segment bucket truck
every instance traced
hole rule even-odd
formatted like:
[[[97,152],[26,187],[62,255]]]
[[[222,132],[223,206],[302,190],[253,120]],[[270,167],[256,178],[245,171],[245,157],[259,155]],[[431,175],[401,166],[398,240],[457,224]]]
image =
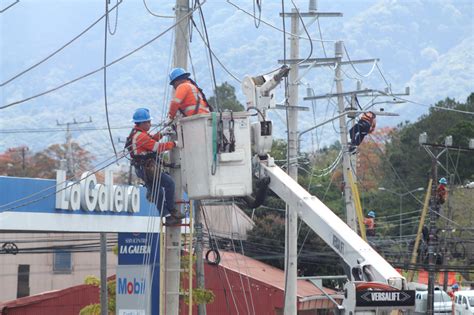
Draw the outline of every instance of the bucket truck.
[[[267,111],[275,107],[275,99],[274,90],[289,71],[288,67],[283,67],[274,74],[255,77],[246,76],[242,82],[242,88],[247,100],[247,110],[257,110],[258,121],[250,122],[250,112],[225,112],[194,115],[180,119],[177,126],[178,138],[178,147],[181,151],[181,167],[183,186],[191,200],[231,198],[248,196],[252,194],[252,174],[260,180],[269,178],[269,182],[263,182],[290,206],[297,210],[298,216],[326,242],[345,262],[349,281],[345,284],[343,304],[337,306],[342,314],[377,314],[386,313],[397,309],[406,310],[414,308],[415,291],[407,290],[406,280],[401,275],[355,232],[316,197],[310,194],[275,164],[269,153],[272,145],[272,122],[267,117]]]
[[[298,216],[330,246],[344,261],[347,267],[349,281],[345,284],[343,304],[338,307],[343,314],[368,314],[385,313],[395,309],[406,310],[413,309],[415,301],[415,291],[407,290],[407,281],[397,271],[353,230],[316,197],[311,195],[294,180],[274,163],[273,159],[268,154],[271,148],[272,138],[271,121],[267,119],[267,111],[274,107],[275,102],[273,90],[288,72],[288,68],[282,67],[274,76],[245,77],[242,83],[243,92],[247,99],[247,109],[257,109],[259,121],[251,124],[252,149],[256,154],[253,167],[257,170],[257,176],[270,176],[269,188],[291,207],[297,209]]]

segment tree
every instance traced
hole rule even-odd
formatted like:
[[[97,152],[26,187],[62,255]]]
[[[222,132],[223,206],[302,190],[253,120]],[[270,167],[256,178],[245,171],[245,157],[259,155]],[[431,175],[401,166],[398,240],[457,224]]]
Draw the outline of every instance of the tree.
[[[21,177],[28,176],[30,159],[31,159],[31,152],[27,146],[20,146],[18,147],[10,148],[6,151],[0,155],[0,175]]]
[[[0,175],[39,178],[45,178],[52,179],[56,177],[55,172],[60,166],[61,159],[66,159],[67,155],[67,146],[64,144],[54,144],[42,151],[34,153],[29,150],[28,147],[23,147],[11,148],[0,155]],[[67,177],[78,176],[83,172],[90,169],[92,166],[93,155],[88,151],[83,148],[77,143],[73,142],[72,144],[73,170],[68,171]]]
[[[238,100],[235,93],[235,88],[227,82],[225,82],[217,87],[217,94],[218,98],[211,96],[208,101],[215,110],[217,109],[217,103],[218,103],[220,111],[229,110],[234,112],[238,112],[245,111],[244,107]]]

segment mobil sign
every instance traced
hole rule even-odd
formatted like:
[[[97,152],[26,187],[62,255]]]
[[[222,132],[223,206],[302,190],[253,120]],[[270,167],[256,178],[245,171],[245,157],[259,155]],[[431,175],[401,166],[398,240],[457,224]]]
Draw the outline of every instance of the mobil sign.
[[[159,310],[159,260],[159,233],[119,233],[118,238],[118,258],[116,292],[117,294],[116,301],[117,314],[158,314]]]

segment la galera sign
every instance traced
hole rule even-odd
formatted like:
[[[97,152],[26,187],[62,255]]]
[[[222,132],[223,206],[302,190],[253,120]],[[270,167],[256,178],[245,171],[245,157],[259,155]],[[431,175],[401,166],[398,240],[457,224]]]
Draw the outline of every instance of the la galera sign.
[[[56,184],[56,209],[70,210],[75,211],[80,210],[106,212],[106,211],[135,213],[139,212],[140,206],[140,196],[138,187],[122,185],[113,185],[113,174],[112,170],[108,169],[105,172],[105,184],[99,184],[95,175],[90,172],[83,173],[79,182],[66,182],[66,171],[62,170],[57,170]]]

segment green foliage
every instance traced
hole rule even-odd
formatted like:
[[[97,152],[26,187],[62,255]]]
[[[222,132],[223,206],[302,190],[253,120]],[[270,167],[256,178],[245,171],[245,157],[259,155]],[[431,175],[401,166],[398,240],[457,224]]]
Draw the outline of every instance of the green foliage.
[[[81,309],[79,315],[100,315],[101,313],[101,309],[100,304],[91,304]]]
[[[389,145],[387,145],[387,156],[390,162],[401,178],[405,187],[415,187],[426,186],[427,180],[429,176],[431,167],[431,160],[429,155],[420,146],[418,142],[418,138],[421,133],[427,132],[429,143],[434,143],[443,144],[446,136],[453,135],[453,145],[467,147],[469,139],[474,137],[474,123],[471,115],[451,111],[439,110],[431,108],[429,114],[423,116],[416,122],[412,124],[408,123],[399,126],[398,131],[394,133]],[[474,176],[474,154],[468,152],[466,153],[460,153],[459,163],[457,166],[458,179],[462,182]],[[461,103],[449,98],[443,101],[438,102],[435,106],[446,108],[474,112],[474,94],[471,94],[466,103]],[[392,176],[387,178],[382,185],[400,181]],[[451,157],[452,161],[458,153],[453,150],[447,153],[447,158]],[[451,163],[449,169],[453,170],[453,163]],[[444,176],[448,175],[441,172],[440,176]],[[385,168],[391,168],[387,164]],[[435,152],[441,149],[434,149]]]
[[[92,275],[88,275],[85,280],[84,283],[84,284],[91,285],[98,287],[100,286],[100,281],[97,277]]]
[[[107,297],[108,305],[108,314],[115,314],[116,306],[116,280],[109,280],[107,283],[107,287],[108,299]],[[80,310],[80,315],[100,315],[101,311],[101,307],[100,304],[91,304]],[[88,285],[97,286],[95,287],[100,287],[100,280],[96,276],[90,275],[85,277],[84,283]]]
[[[453,135],[453,145],[467,147],[469,139],[474,137],[474,123],[472,116],[452,111],[444,111],[432,109],[428,114],[421,117],[414,123],[405,122],[396,128],[379,129],[361,145],[357,159],[358,185],[363,211],[375,210],[377,214],[376,224],[377,236],[381,238],[398,236],[400,231],[399,215],[401,206],[403,213],[412,212],[402,218],[402,232],[404,236],[415,234],[417,228],[416,211],[422,207],[416,199],[423,200],[431,167],[431,161],[429,156],[418,143],[419,133],[427,132],[431,143],[443,143],[446,136]],[[285,203],[272,192],[268,193],[264,206],[253,211],[255,226],[248,234],[248,239],[244,243],[244,250],[247,255],[281,269],[284,267],[285,219]],[[298,181],[301,186],[317,197],[341,218],[345,221],[345,205],[343,193],[344,182],[340,168],[327,176],[321,176],[323,170],[332,164],[341,148],[337,141],[336,143],[317,152],[299,157]],[[298,246],[303,248],[298,257],[299,275],[332,274],[342,273],[342,264],[337,255],[313,232],[305,224],[301,224],[298,239]],[[451,150],[448,154],[448,168],[452,173],[457,166],[456,178],[458,185],[469,179],[474,179],[474,153],[459,153]],[[394,242],[377,248],[391,261],[400,262],[406,255],[407,245]],[[271,155],[279,166],[286,170],[287,148],[286,140],[276,139],[273,143]],[[449,98],[436,104],[436,106],[474,112],[474,93],[464,105]],[[463,197],[450,200],[459,208],[470,209],[472,202]],[[425,191],[417,191],[409,195],[405,193],[422,186]],[[464,213],[461,217],[470,218],[470,214]],[[377,187],[386,187],[386,191],[380,191]],[[446,160],[439,161],[446,165]],[[400,194],[405,194],[401,201]],[[447,176],[441,172],[440,176]]]
[[[200,288],[193,288],[192,295],[193,305],[208,304],[213,303],[215,299],[215,295],[211,290]],[[186,291],[182,293],[186,304],[189,305],[189,293],[190,292]]]
[[[229,110],[236,112],[246,111],[245,110],[244,106],[239,102],[235,94],[235,88],[227,82],[225,82],[217,87],[217,93],[218,97],[217,99],[220,111]],[[216,97],[212,95],[208,100],[211,105],[217,110]]]

